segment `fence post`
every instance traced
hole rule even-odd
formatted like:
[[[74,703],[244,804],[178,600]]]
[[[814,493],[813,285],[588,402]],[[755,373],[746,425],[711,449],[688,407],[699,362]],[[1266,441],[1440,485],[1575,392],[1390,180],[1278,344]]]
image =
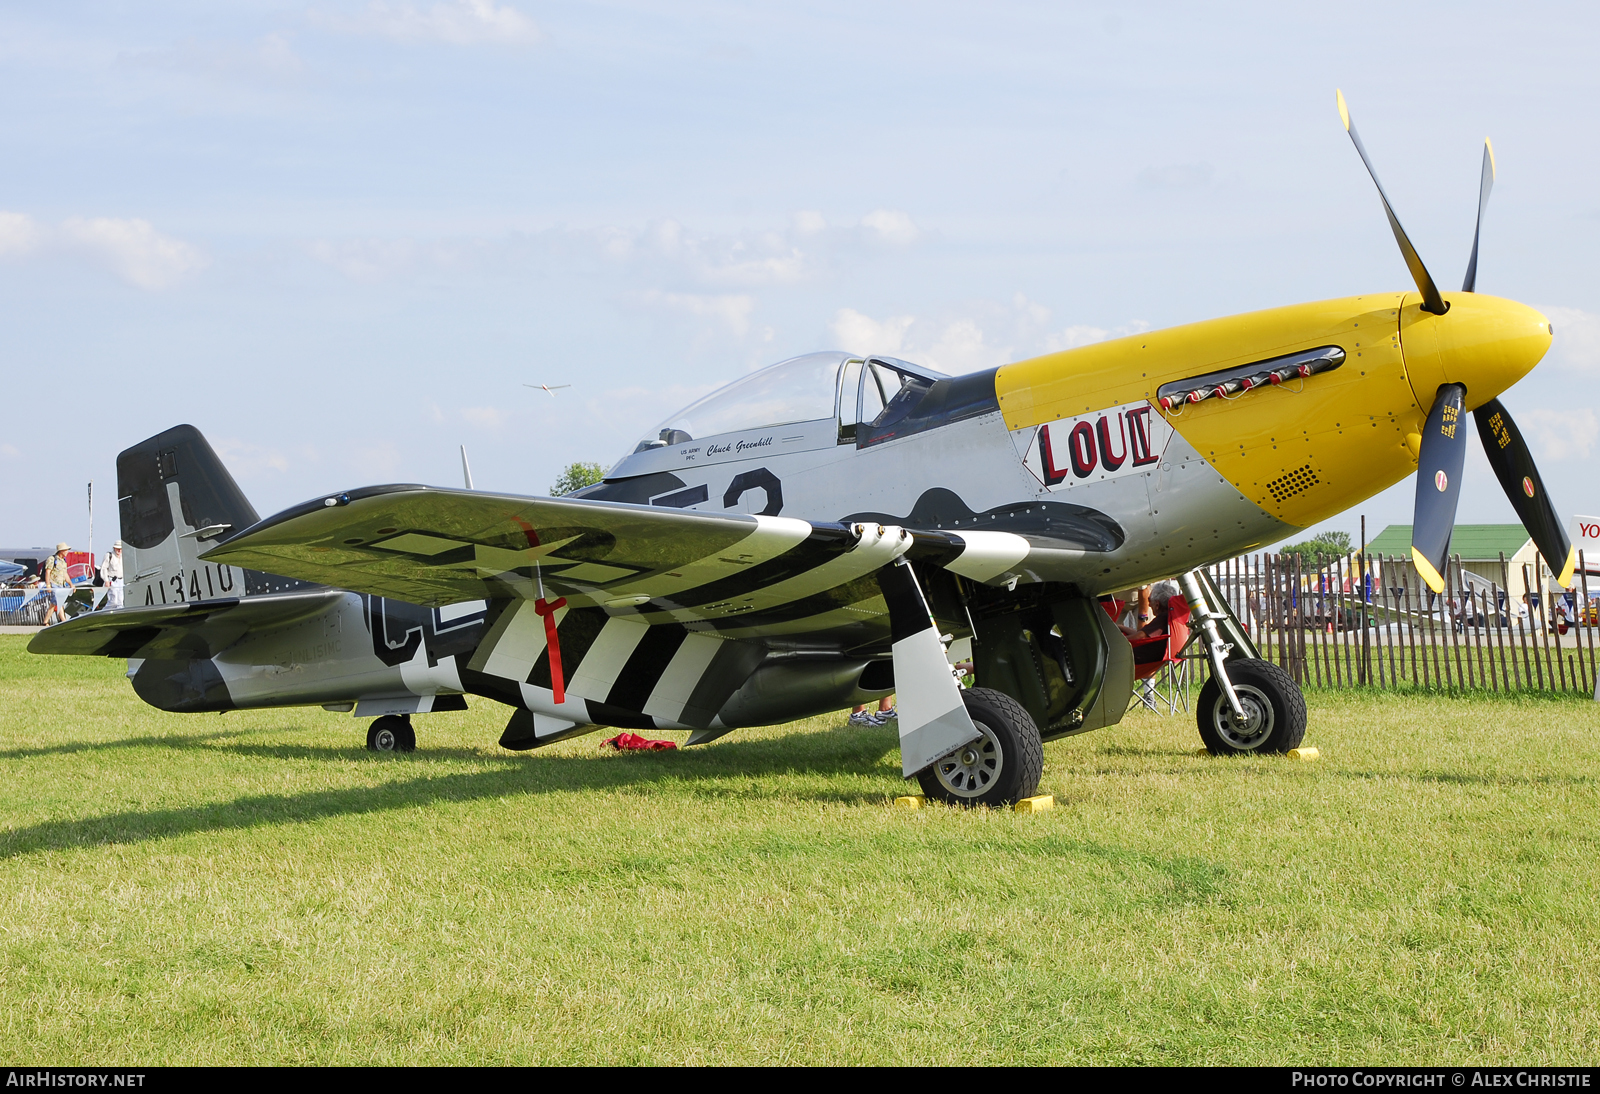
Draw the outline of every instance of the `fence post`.
[[[1293,576],[1292,591],[1294,614],[1294,625],[1293,629],[1296,654],[1296,680],[1303,687],[1310,683],[1310,675],[1306,661],[1304,572],[1304,556],[1296,553],[1293,557],[1292,572]]]
[[[1498,615],[1497,608],[1492,608],[1489,602],[1489,592],[1485,590],[1480,593],[1484,602],[1484,609],[1481,617],[1484,621],[1480,631],[1480,639],[1482,647],[1487,650],[1486,660],[1489,679],[1493,688],[1497,692],[1501,690],[1501,679],[1503,666],[1497,666],[1494,642],[1495,634],[1498,630]],[[1489,626],[1495,626],[1494,632],[1489,630]]]
[[[1365,548],[1365,536],[1359,557],[1359,570],[1358,599],[1360,606],[1361,646],[1361,665],[1360,682],[1364,685],[1371,685],[1370,630],[1370,613],[1372,607],[1368,590],[1368,566]]]
[[[1528,660],[1525,642],[1520,640],[1526,637],[1522,619],[1510,594],[1509,568],[1503,551],[1499,552],[1507,606],[1506,619],[1508,636],[1511,640],[1512,651],[1511,658],[1518,690],[1524,689],[1523,678],[1527,680],[1526,687],[1532,691],[1533,674],[1531,665]]]
[[[1418,664],[1416,617],[1412,609],[1412,587],[1413,568],[1408,565],[1401,571],[1401,577],[1405,608],[1404,613],[1407,617],[1406,627],[1411,676],[1410,681],[1413,686],[1421,686],[1426,668],[1425,661],[1420,670]]]
[[[1456,683],[1462,683],[1469,688],[1477,688],[1477,678],[1472,671],[1472,638],[1467,637],[1467,626],[1474,618],[1476,605],[1467,605],[1467,581],[1461,571],[1461,555],[1457,555],[1453,565],[1456,570],[1456,594],[1452,599],[1458,606],[1450,623],[1451,631],[1459,623],[1461,627],[1461,638],[1456,645]],[[1461,646],[1467,647],[1466,669],[1462,669]]]
[[[1553,645],[1560,684],[1560,691],[1567,691],[1567,671],[1561,639],[1558,616],[1560,601],[1559,594],[1547,592],[1542,558],[1538,569],[1541,595],[1545,599],[1546,609],[1545,614],[1547,631],[1550,636],[1549,642]],[[1552,682],[1556,680],[1557,672],[1552,672]],[[1551,576],[1556,576],[1553,570]]]
[[[1344,677],[1349,677],[1349,683],[1355,683],[1358,675],[1356,660],[1351,654],[1351,637],[1348,618],[1348,607],[1345,586],[1350,575],[1351,559],[1348,555],[1336,558],[1334,565],[1334,575],[1337,583],[1336,590],[1335,632],[1336,643],[1335,648],[1338,661],[1340,686],[1344,686]]]
[[[1331,686],[1339,686],[1340,677],[1339,664],[1339,628],[1338,591],[1334,584],[1336,564],[1331,557],[1324,569],[1325,579],[1324,611],[1329,617],[1329,627],[1324,627],[1329,663],[1329,682]]]
[[[1530,582],[1528,566],[1520,563],[1524,586],[1524,600],[1527,611],[1527,619],[1523,629],[1524,657],[1529,669],[1530,686],[1537,678],[1537,690],[1544,691],[1544,667],[1540,662],[1539,635],[1539,628],[1534,619],[1533,587]],[[1528,632],[1529,628],[1534,632],[1530,643]]]
[[[1262,584],[1262,597],[1265,619],[1271,644],[1268,653],[1269,660],[1276,653],[1279,668],[1287,669],[1281,642],[1278,638],[1278,608],[1279,602],[1276,590],[1276,575],[1272,557],[1264,552],[1260,557]]]
[[[1470,625],[1473,629],[1467,660],[1469,679],[1474,680],[1474,686],[1489,690],[1489,678],[1486,672],[1483,654],[1483,627],[1478,623],[1479,616],[1476,586],[1467,582],[1464,564],[1458,554],[1456,562],[1459,583],[1463,593],[1465,616],[1464,626]]]
[[[1389,583],[1393,580],[1390,574],[1390,565],[1389,556],[1380,556],[1380,564],[1383,583],[1381,587],[1384,600],[1387,621],[1385,627],[1389,674],[1389,686],[1397,688],[1401,678],[1396,668],[1395,642],[1399,636],[1398,614],[1394,606],[1395,597]],[[1403,667],[1403,653],[1400,660]]]
[[[1315,675],[1316,686],[1320,688],[1323,683],[1323,671],[1326,658],[1326,644],[1322,637],[1323,629],[1316,623],[1320,615],[1325,612],[1326,606],[1325,598],[1320,595],[1325,586],[1324,572],[1322,566],[1322,556],[1319,551],[1316,557],[1315,582],[1318,588],[1320,603],[1312,602],[1310,638],[1312,671]]]
[[[1521,670],[1517,662],[1517,651],[1513,627],[1514,605],[1510,596],[1509,578],[1503,554],[1501,551],[1502,587],[1495,590],[1496,600],[1496,626],[1500,636],[1502,673],[1508,677],[1508,690],[1522,691]],[[1504,624],[1500,622],[1500,588],[1504,589],[1505,607]],[[1508,643],[1511,650],[1507,654]]]
[[[1447,558],[1445,578],[1449,594],[1444,609],[1449,612],[1448,631],[1450,642],[1450,650],[1455,662],[1455,689],[1462,690],[1468,685],[1464,674],[1461,647],[1466,638],[1461,584],[1458,571]],[[1458,637],[1456,628],[1458,624],[1462,627]],[[1455,562],[1459,565],[1459,555]]]
[[[1585,691],[1590,694],[1600,693],[1600,679],[1597,679],[1594,651],[1594,628],[1589,621],[1589,591],[1584,554],[1580,549],[1578,554],[1579,562],[1580,585],[1582,592],[1582,602],[1578,613],[1586,640],[1588,656],[1584,684]],[[1582,646],[1578,654],[1580,662],[1584,662]]]
[[[1438,606],[1438,613],[1441,617],[1445,614],[1448,584],[1445,591],[1433,595],[1431,588],[1424,592],[1425,584],[1419,581],[1419,596],[1424,604],[1429,602],[1426,598],[1431,597],[1432,601],[1427,610],[1427,630],[1428,654],[1431,658],[1434,676],[1433,686],[1445,690],[1449,689],[1445,671],[1440,668],[1440,643],[1434,615],[1434,605]],[[1448,654],[1444,659],[1446,668],[1448,665]]]

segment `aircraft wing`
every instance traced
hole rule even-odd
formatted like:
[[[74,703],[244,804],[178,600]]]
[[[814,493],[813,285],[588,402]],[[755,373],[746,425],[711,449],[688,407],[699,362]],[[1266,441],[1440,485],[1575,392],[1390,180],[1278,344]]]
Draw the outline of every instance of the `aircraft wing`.
[[[640,622],[698,624],[729,636],[811,630],[885,614],[875,572],[907,551],[980,581],[996,579],[1030,551],[1026,540],[1004,533],[926,534],[875,524],[815,523],[787,517],[717,513],[582,499],[527,497],[417,486],[377,486],[319,499],[264,520],[204,553],[204,558],[430,606],[477,599],[565,597],[572,608],[593,607],[643,617]]]
[[[318,614],[345,595],[341,589],[322,590],[245,598],[227,598],[182,604],[131,608],[83,614],[35,633],[28,646],[30,653],[142,657],[180,654],[208,658],[230,646],[248,631],[286,626]]]

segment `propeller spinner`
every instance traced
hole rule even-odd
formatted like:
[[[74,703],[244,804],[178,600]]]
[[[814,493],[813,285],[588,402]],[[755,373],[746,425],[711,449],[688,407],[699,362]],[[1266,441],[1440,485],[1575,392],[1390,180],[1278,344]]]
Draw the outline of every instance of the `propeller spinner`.
[[[1420,441],[1411,555],[1418,572],[1435,593],[1441,593],[1459,496],[1466,432],[1461,419],[1473,396],[1471,380],[1484,379],[1474,414],[1483,448],[1509,500],[1542,555],[1553,568],[1559,566],[1558,584],[1570,584],[1577,555],[1549,498],[1524,439],[1496,395],[1535,364],[1542,355],[1553,332],[1543,317],[1521,305],[1480,296],[1470,304],[1458,296],[1457,315],[1447,316],[1452,304],[1444,299],[1398,219],[1358,135],[1342,92],[1337,93],[1341,119],[1379,192],[1390,226],[1422,299],[1421,309],[1432,316],[1435,361],[1413,353],[1406,353],[1413,384],[1432,375],[1440,379]],[[1463,293],[1475,293],[1482,219],[1496,174],[1492,147],[1486,138],[1472,251],[1463,285]]]

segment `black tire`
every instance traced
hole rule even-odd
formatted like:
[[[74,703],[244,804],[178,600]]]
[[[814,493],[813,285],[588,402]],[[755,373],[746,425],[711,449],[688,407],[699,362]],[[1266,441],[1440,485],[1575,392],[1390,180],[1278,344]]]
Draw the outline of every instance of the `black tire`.
[[[1247,721],[1241,725],[1235,717],[1225,694],[1214,676],[1207,680],[1199,695],[1197,717],[1200,738],[1213,755],[1233,755],[1249,753],[1283,753],[1300,746],[1305,733],[1307,717],[1304,696],[1290,675],[1278,666],[1262,660],[1245,659],[1226,662],[1229,678],[1246,711]]]
[[[926,797],[961,806],[992,806],[1008,804],[1036,793],[1042,774],[1043,758],[1040,734],[1028,712],[1011,697],[989,688],[974,688],[961,692],[966,709],[984,737],[916,774]]]
[[[413,752],[416,746],[415,732],[406,716],[389,715],[376,718],[369,726],[367,737],[367,748],[372,751],[387,752]]]

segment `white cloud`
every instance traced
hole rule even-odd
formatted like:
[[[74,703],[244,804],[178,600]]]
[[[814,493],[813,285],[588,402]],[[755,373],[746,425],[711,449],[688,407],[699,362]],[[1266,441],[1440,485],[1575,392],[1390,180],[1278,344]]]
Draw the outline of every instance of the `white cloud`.
[[[938,370],[958,374],[1005,363],[1011,352],[1009,347],[989,344],[978,322],[970,318],[961,318],[936,326],[924,322],[919,329],[931,332],[930,337],[916,338],[913,332],[919,321],[913,316],[895,316],[879,321],[847,307],[839,311],[830,325],[830,331],[840,346],[851,352],[904,357]]]
[[[144,219],[92,218],[72,217],[55,229],[40,224],[25,214],[0,211],[0,258],[24,258],[38,253],[66,251],[86,255],[137,287],[153,291],[171,286],[184,275],[205,266],[205,256],[194,246],[158,232]]]
[[[701,231],[670,218],[639,226],[607,225],[580,229],[552,228],[528,232],[437,240],[325,238],[303,245],[307,254],[356,280],[369,281],[415,272],[425,267],[506,264],[554,258],[572,265],[599,261],[632,267],[646,284],[731,289],[799,284],[826,276],[837,262],[858,257],[864,244],[905,243],[920,237],[906,214],[880,210],[855,224],[830,226],[821,213],[804,210],[790,215],[788,223],[776,228],[725,233]]]
[[[409,269],[415,264],[417,248],[413,241],[406,239],[380,240],[350,240],[338,242],[319,240],[307,245],[307,252],[318,261],[327,264],[351,279],[359,282],[372,283]]]
[[[733,334],[742,336],[749,329],[749,319],[754,307],[754,299],[746,294],[710,295],[665,292],[650,289],[640,297],[646,304],[662,307],[699,317],[712,319],[726,326]]]
[[[839,310],[829,328],[838,345],[849,352],[893,356],[901,356],[904,351],[905,334],[915,321],[913,316],[895,316],[880,322],[852,309],[846,308]]]
[[[815,235],[825,230],[828,226],[825,217],[819,212],[811,210],[800,210],[793,214],[792,220],[793,230],[798,234],[804,236]]]
[[[972,319],[962,319],[948,324],[940,331],[938,337],[921,355],[930,367],[953,374],[961,374],[1006,363],[1014,357],[1010,346],[1000,346],[987,343],[984,330]]]
[[[94,256],[131,284],[151,291],[168,287],[184,275],[205,266],[204,256],[195,248],[179,240],[159,234],[148,221],[140,219],[94,218],[73,217],[62,223],[62,235],[70,244]]]
[[[1558,364],[1577,371],[1589,373],[1600,373],[1600,315],[1575,308],[1565,307],[1545,307],[1540,309],[1550,321],[1554,331],[1550,357]]]
[[[243,441],[237,438],[228,437],[217,440],[215,448],[224,465],[234,474],[254,474],[264,471],[285,472],[290,468],[290,462],[285,454],[279,450]]]
[[[1519,413],[1518,423],[1528,436],[1533,447],[1537,449],[1541,460],[1557,463],[1571,459],[1588,460],[1600,435],[1600,421],[1593,410],[1588,408],[1574,408],[1565,410],[1536,409]]]
[[[1043,353],[1053,353],[1075,348],[1112,338],[1122,337],[1147,331],[1150,325],[1144,321],[1134,321],[1114,328],[1108,329],[1087,325],[1074,325],[1046,335]]]
[[[373,0],[362,15],[353,19],[327,15],[317,15],[315,20],[330,29],[351,33],[372,34],[401,41],[430,41],[458,45],[490,44],[524,46],[536,44],[543,36],[534,22],[509,4],[497,4],[490,0],[448,0],[423,9],[407,3],[392,4],[381,0]]]
[[[963,313],[926,319],[905,314],[878,320],[850,308],[839,309],[829,327],[838,347],[854,352],[899,356],[956,375],[1149,329],[1144,321],[1113,328],[1079,325],[1049,332],[1050,310],[1017,292],[1008,306],[994,301],[970,301]]]
[[[43,241],[45,233],[31,217],[21,213],[0,212],[0,257],[21,257],[37,249]]]
[[[21,451],[14,446],[8,443],[0,443],[0,455],[9,458],[15,458],[21,456]]]
[[[188,39],[170,48],[127,54],[119,58],[119,64],[149,71],[162,71],[202,77],[228,83],[282,83],[295,80],[304,74],[305,64],[294,51],[288,38],[280,34],[270,34],[247,46],[226,42],[210,42]]]
[[[907,214],[901,211],[880,209],[867,214],[861,221],[861,225],[875,234],[883,242],[900,245],[905,245],[914,242],[920,234],[918,228]]]
[[[797,282],[806,272],[805,256],[782,232],[768,231],[732,237],[692,233],[672,219],[654,223],[635,234],[615,227],[600,230],[601,248],[608,257],[620,260],[665,259],[706,282],[736,285],[761,285]]]

